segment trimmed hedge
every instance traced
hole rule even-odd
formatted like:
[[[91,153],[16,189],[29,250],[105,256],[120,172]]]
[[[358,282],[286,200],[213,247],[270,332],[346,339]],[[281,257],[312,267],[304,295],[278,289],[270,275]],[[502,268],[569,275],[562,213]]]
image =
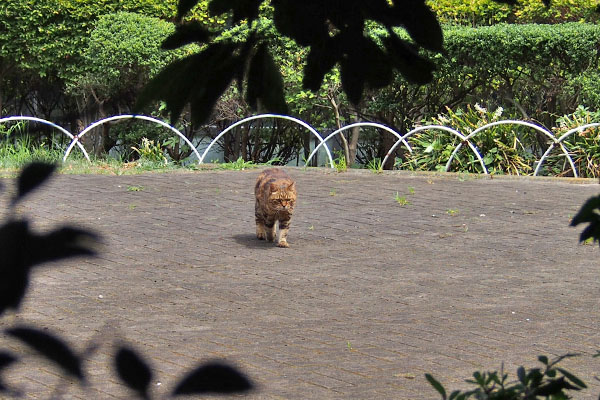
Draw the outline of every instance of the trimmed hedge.
[[[515,6],[489,0],[430,0],[427,4],[436,14],[442,24],[454,24],[474,27],[502,23],[515,23],[519,24],[534,23],[553,24],[571,22],[595,22],[599,20],[600,15],[596,10],[598,6],[597,0],[552,0],[550,6],[546,7],[541,0],[520,0]]]

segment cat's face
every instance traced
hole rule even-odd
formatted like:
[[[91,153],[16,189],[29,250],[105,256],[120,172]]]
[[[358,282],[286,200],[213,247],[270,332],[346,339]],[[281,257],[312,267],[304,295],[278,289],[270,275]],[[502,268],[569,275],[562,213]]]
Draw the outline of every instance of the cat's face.
[[[293,210],[296,199],[296,194],[295,183],[291,183],[291,184],[283,186],[272,186],[271,191],[269,197],[269,201],[271,208],[279,212],[285,211],[286,212],[290,212]]]

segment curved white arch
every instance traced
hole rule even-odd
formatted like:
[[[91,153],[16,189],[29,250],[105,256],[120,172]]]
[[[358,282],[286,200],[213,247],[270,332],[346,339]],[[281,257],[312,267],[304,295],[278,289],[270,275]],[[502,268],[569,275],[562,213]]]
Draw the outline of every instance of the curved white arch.
[[[169,129],[183,139],[187,143],[200,161],[200,156],[193,144],[178,130],[172,126],[156,118],[142,115],[135,115],[123,114],[102,119],[93,123],[88,126],[75,137],[67,149],[63,158],[63,163],[67,159],[73,147],[76,143],[80,145],[79,140],[80,138],[92,129],[107,122],[122,119],[140,119],[156,123]]]
[[[318,138],[320,142],[317,147],[320,147],[325,141],[319,133],[311,126],[307,123],[297,118],[292,117],[284,115],[274,114],[261,114],[245,118],[231,125],[221,132],[213,139],[209,145],[205,150],[200,158],[200,163],[202,163],[204,158],[212,146],[224,135],[231,130],[240,125],[245,123],[256,119],[269,118],[275,118],[288,120],[299,124],[309,130],[312,134]],[[330,162],[331,168],[335,168],[331,154],[328,147],[325,146],[328,157]]]
[[[476,146],[473,145],[465,136],[455,129],[440,125],[428,125],[415,128],[402,136],[403,140],[407,138],[418,132],[427,130],[431,129],[435,129],[440,130],[451,133],[461,139],[461,143],[456,147],[459,148],[465,142],[467,143],[473,152],[480,163],[484,174],[488,174],[488,172],[484,162]],[[384,165],[388,157],[393,153],[400,143],[400,141],[397,141],[388,152],[382,163]],[[458,150],[455,149],[445,166],[445,171],[447,172],[451,163],[453,156]]]
[[[48,125],[59,130],[66,135],[73,141],[76,140],[76,136],[73,135],[68,131],[64,128],[54,123],[41,118],[26,116],[14,116],[8,117],[0,118],[0,123],[23,120],[32,121]],[[88,161],[90,161],[90,158],[82,144],[78,142],[79,147]]]
[[[553,142],[551,146],[553,148],[556,143],[560,145],[563,152],[567,157],[570,163],[572,169],[576,177],[577,173],[574,165],[566,149],[562,144],[558,142],[555,136],[548,130],[544,127],[526,121],[512,120],[502,120],[489,123],[478,128],[471,132],[466,138],[468,140],[470,139],[482,131],[486,129],[494,126],[511,124],[525,126],[533,129],[544,134],[546,136]],[[455,149],[452,154],[449,161],[451,161],[460,149],[463,143],[460,143]],[[539,169],[539,162],[534,172],[534,176],[536,176]]]
[[[311,152],[304,165],[307,166],[309,162],[319,149],[323,145],[328,151],[328,148],[325,143],[330,139],[348,129],[355,127],[367,126],[379,128],[387,131],[391,133],[398,138],[398,140],[403,142],[410,152],[413,152],[409,145],[398,132],[382,124],[370,122],[358,122],[346,126],[336,130],[329,135]],[[334,165],[332,161],[332,168],[334,168]]]
[[[540,159],[533,176],[536,176],[542,164],[548,156],[553,149],[556,144],[560,144],[561,148],[567,157],[571,165],[574,175],[574,177],[578,177],[577,172],[571,157],[566,150],[562,142],[568,137],[573,134],[591,127],[596,127],[600,126],[600,123],[589,123],[572,129],[568,131],[562,135],[552,143]]]

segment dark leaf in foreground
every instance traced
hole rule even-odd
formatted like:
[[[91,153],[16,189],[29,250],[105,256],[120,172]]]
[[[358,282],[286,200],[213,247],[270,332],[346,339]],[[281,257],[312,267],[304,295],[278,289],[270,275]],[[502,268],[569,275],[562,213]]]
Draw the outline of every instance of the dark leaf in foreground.
[[[143,399],[149,399],[149,388],[152,378],[152,372],[150,368],[133,350],[124,347],[119,349],[115,358],[116,369],[119,376],[127,386],[138,393]]]
[[[245,19],[252,21],[258,17],[259,7],[260,3],[264,0],[211,0],[209,4],[209,12],[216,15],[225,13],[231,10],[233,13],[232,22],[235,23]]]
[[[557,368],[557,370],[561,372],[567,379],[580,388],[587,388],[587,385],[580,379],[568,371],[562,368]]]
[[[403,17],[400,18],[402,24],[415,42],[417,44],[423,48],[439,52],[443,51],[443,35],[441,27],[434,12],[423,2],[416,2],[412,6],[396,4],[392,9]]]
[[[0,372],[14,362],[18,360],[16,357],[7,352],[0,352]],[[8,388],[0,377],[0,392],[5,392],[9,390]]]
[[[183,18],[198,2],[200,0],[179,0],[178,2],[177,17],[179,19]]]
[[[217,362],[212,362],[200,366],[187,375],[174,389],[173,395],[210,394],[208,393],[219,394],[227,394],[247,392],[254,387],[247,377],[233,367]]]
[[[266,44],[261,44],[250,62],[248,74],[247,99],[248,103],[252,109],[256,110],[258,107],[258,100],[262,105],[268,112],[286,114],[287,108],[283,91],[283,81],[280,71],[269,52]]]
[[[186,103],[190,103],[192,110],[192,119],[194,123],[202,124],[206,120],[212,111],[214,104],[229,85],[239,69],[243,67],[244,60],[240,60],[239,55],[234,54],[239,50],[240,45],[231,43],[213,43],[201,52],[176,61],[169,65],[153,78],[144,88],[138,98],[134,110],[137,114],[154,101],[159,100],[165,100],[170,117],[171,123],[175,124],[182,112]]]
[[[67,374],[77,378],[81,381],[85,380],[84,374],[82,368],[82,361],[68,345],[60,339],[54,336],[34,328],[22,327],[11,328],[6,330],[7,334],[20,340],[36,351],[62,368]]]
[[[434,64],[430,60],[423,58],[413,46],[399,38],[395,34],[391,34],[382,41],[392,62],[393,67],[397,69],[408,82],[422,85],[430,82],[433,77]]]
[[[29,193],[47,180],[57,167],[53,164],[49,164],[40,162],[33,162],[24,167],[19,176],[17,182],[17,188],[18,190],[16,195],[12,202],[13,206],[17,202],[21,200]]]
[[[339,38],[327,38],[327,39],[315,44],[311,46],[310,51],[307,57],[306,64],[304,69],[303,86],[305,88],[315,92],[318,91],[322,84],[325,75],[332,69],[342,56],[340,49],[341,45]]]
[[[583,231],[580,236],[580,241],[585,241],[591,238],[595,241],[600,242],[600,196],[589,198],[572,220],[570,226],[576,226],[582,223],[590,223]]]
[[[549,382],[537,388],[534,392],[536,396],[549,397],[555,395],[561,394],[565,390],[571,390],[580,391],[580,388],[569,383],[564,377],[560,377]]]
[[[187,23],[177,26],[175,32],[166,38],[161,44],[161,48],[165,50],[172,50],[193,43],[203,43],[210,39],[210,32],[199,22],[196,21]]]
[[[273,5],[275,6],[273,20],[275,26],[280,34],[290,37],[294,40],[301,46],[310,46],[323,41],[329,37],[329,33],[327,21],[327,15],[324,14],[325,7],[320,6],[319,2],[303,2],[292,0],[279,0]]]

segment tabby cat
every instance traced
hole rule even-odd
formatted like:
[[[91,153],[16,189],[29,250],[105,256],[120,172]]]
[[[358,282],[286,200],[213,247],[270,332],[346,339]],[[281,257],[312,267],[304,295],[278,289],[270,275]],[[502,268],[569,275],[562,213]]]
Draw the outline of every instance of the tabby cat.
[[[262,240],[266,239],[270,242],[274,241],[276,230],[277,221],[279,225],[279,235],[277,247],[289,247],[287,240],[290,222],[292,216],[297,195],[295,183],[288,174],[281,169],[277,168],[265,169],[258,177],[255,186],[255,210],[256,232],[257,238]]]

